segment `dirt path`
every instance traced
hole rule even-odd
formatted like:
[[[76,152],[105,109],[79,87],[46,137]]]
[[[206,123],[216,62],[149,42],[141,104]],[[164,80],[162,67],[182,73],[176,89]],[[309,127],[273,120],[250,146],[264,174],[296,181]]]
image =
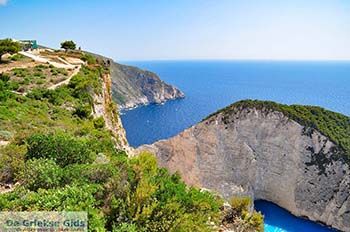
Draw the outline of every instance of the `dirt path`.
[[[75,66],[71,64],[67,63],[69,62],[61,63],[55,62],[50,60],[50,59],[37,55],[33,54],[34,53],[27,52],[21,51],[23,52],[19,52],[19,54],[30,58],[37,62],[50,64],[56,67],[56,68],[60,68],[71,69],[75,68]]]
[[[30,68],[34,67],[38,65],[38,63],[34,62],[28,62],[24,63],[16,62],[12,62],[14,63],[0,65],[0,73],[2,73],[10,71],[16,68]]]
[[[63,85],[65,85],[69,83],[72,77],[73,77],[78,74],[81,68],[81,65],[80,65],[76,67],[71,75],[65,80],[49,87],[48,89],[51,90],[53,90]]]

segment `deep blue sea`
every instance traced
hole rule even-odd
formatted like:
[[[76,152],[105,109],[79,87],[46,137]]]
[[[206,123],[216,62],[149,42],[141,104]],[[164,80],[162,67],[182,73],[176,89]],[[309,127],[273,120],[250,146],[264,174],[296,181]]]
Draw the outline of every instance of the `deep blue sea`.
[[[122,119],[127,135],[128,140],[131,145],[136,147],[142,144],[149,144],[161,139],[169,138],[200,121],[208,115],[234,102],[244,99],[251,99],[270,100],[282,103],[293,104],[318,105],[350,116],[350,62],[317,62],[277,61],[152,61],[146,62],[124,62],[127,64],[150,70],[158,74],[163,80],[180,88],[186,95],[185,99],[170,101],[162,105],[150,105],[123,112]],[[293,221],[293,216],[287,213],[282,214],[280,210],[270,203],[261,203],[260,210],[266,215],[267,221],[265,231],[326,231],[309,225],[319,226],[317,224],[305,221]],[[306,230],[300,230],[293,229],[293,225],[297,228],[303,228]]]

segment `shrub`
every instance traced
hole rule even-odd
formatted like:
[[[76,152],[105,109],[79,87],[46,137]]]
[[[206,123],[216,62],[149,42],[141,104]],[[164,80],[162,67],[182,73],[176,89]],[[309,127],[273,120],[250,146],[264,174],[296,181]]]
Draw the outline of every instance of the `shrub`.
[[[66,167],[65,167],[64,171],[63,182],[66,184],[75,184],[92,183],[101,184],[106,182],[112,177],[116,175],[117,175],[118,171],[115,166],[114,166],[110,164],[88,164],[90,165],[82,164],[84,165],[78,164],[74,164],[76,165],[70,165]]]
[[[25,58],[23,55],[19,54],[15,54],[13,55],[9,58],[13,61],[17,61],[21,60]]]
[[[208,226],[208,217],[211,222],[217,223],[220,214],[219,207],[222,202],[207,192],[202,192],[197,189],[189,188],[179,179],[177,175],[173,176],[164,169],[157,168],[156,158],[148,153],[144,153],[129,161],[131,169],[125,166],[126,170],[121,169],[120,175],[114,177],[106,184],[104,208],[107,218],[107,229],[120,229],[122,225],[126,228],[136,226],[137,231],[210,231],[210,226]]]
[[[27,141],[28,145],[28,151],[26,155],[27,160],[32,159],[36,159],[43,158],[50,159],[54,160],[57,164],[63,167],[70,164],[78,164],[91,163],[94,159],[94,157],[86,142],[84,140],[78,139],[62,133],[57,134],[51,134],[47,135],[39,134],[31,136]]]
[[[7,82],[10,80],[10,76],[3,73],[0,73],[0,81]]]
[[[10,140],[13,136],[13,134],[11,132],[3,130],[0,130],[0,140],[4,140],[6,141]]]
[[[224,213],[223,224],[230,228],[234,231],[238,230],[241,231],[250,231],[263,232],[264,228],[263,215],[258,212],[250,210],[252,202],[250,197],[246,196],[235,196],[230,199],[231,208],[227,209]]]
[[[25,146],[21,146],[13,144],[10,144],[0,149],[0,181],[3,182],[7,183],[8,182],[12,182],[16,179],[16,175],[23,170],[24,166],[24,159],[26,150]]]
[[[0,62],[1,64],[1,59],[2,55],[6,54],[7,53],[13,54],[19,52],[21,48],[21,45],[17,42],[14,41],[10,39],[2,39],[4,40],[0,40]]]
[[[105,124],[104,118],[103,117],[100,117],[96,118],[93,120],[94,126],[96,129],[100,129],[104,128]]]
[[[82,60],[86,62],[90,65],[92,65],[96,64],[96,58],[93,56],[89,54],[84,54],[81,58]]]
[[[246,196],[235,196],[230,199],[230,202],[229,202],[234,211],[234,214],[239,215],[243,215],[241,214],[246,213],[250,211],[250,207],[252,202],[250,197]]]
[[[75,115],[82,119],[87,118],[91,115],[92,112],[91,107],[89,104],[81,104],[77,105],[74,112],[73,111],[73,115]]]
[[[248,220],[249,225],[257,231],[262,232],[264,231],[264,216],[259,212],[253,212],[253,213],[249,219]]]
[[[26,162],[24,170],[19,174],[19,179],[23,184],[23,186],[32,191],[36,191],[40,188],[48,189],[53,188],[59,187],[61,184],[61,180],[63,175],[62,168],[57,165],[53,160],[45,159],[33,159]]]

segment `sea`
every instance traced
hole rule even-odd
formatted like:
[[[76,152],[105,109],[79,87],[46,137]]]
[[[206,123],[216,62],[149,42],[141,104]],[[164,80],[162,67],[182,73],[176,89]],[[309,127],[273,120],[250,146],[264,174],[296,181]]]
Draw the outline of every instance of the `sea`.
[[[128,61],[123,63],[152,71],[158,74],[162,80],[177,87],[185,93],[185,99],[172,100],[160,105],[153,104],[139,107],[135,109],[122,111],[122,121],[127,134],[127,138],[131,146],[136,147],[143,144],[150,144],[158,140],[172,137],[187,128],[197,123],[210,114],[239,100],[247,99],[270,100],[285,104],[315,105],[350,116],[350,61],[220,61],[216,60],[192,61]],[[263,212],[265,216],[265,231],[269,232],[276,231],[290,232],[295,231],[332,231],[318,224],[302,219],[296,218],[287,212],[272,203],[259,201],[257,209]]]

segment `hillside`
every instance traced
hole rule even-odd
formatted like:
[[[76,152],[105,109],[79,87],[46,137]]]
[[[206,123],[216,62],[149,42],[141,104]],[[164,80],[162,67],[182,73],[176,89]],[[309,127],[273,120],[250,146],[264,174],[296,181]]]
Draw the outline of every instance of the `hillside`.
[[[113,98],[119,106],[120,109],[124,109],[133,108],[142,105],[163,103],[169,100],[184,98],[185,94],[175,87],[166,83],[159,78],[155,73],[135,67],[127,65],[123,65],[115,62],[111,59],[103,56],[91,53],[87,53],[109,64],[112,82],[112,94]]]
[[[0,69],[5,70],[0,76],[0,211],[84,211],[88,213],[89,231],[217,231],[222,223],[235,223],[249,231],[262,229],[262,215],[250,211],[249,199],[234,199],[235,207],[227,206],[222,210],[223,200],[210,192],[187,186],[177,174],[171,174],[165,169],[158,167],[155,157],[149,153],[143,153],[136,157],[131,158],[118,112],[118,107],[111,99],[111,71],[108,64],[87,54],[79,52],[63,52],[45,51],[31,60],[21,56],[19,60],[0,63]],[[70,75],[68,60],[77,62],[77,73]],[[61,76],[52,71],[56,69],[55,65],[59,66],[65,78],[55,83]],[[20,76],[14,73],[14,69],[18,69],[21,64]],[[28,83],[21,83],[28,78]],[[37,84],[36,79],[42,80]]]
[[[296,216],[303,216],[315,221],[323,223],[343,231],[350,231],[350,194],[349,190],[350,182],[349,154],[350,124],[349,117],[323,109],[319,107],[294,105],[290,106],[270,102],[245,100],[236,103],[213,114],[196,125],[167,140],[162,140],[150,145],[140,146],[139,151],[149,151],[155,153],[161,166],[167,168],[173,172],[179,172],[187,184],[217,191],[226,198],[238,194],[248,195],[255,199],[261,199],[273,202],[288,210]]]
[[[155,73],[148,71],[142,70],[138,68],[130,66],[112,63],[111,67],[112,83],[112,89],[113,97],[118,104],[123,108],[132,108],[136,106],[155,103],[159,104],[173,99],[182,98],[185,96],[180,90],[166,83],[159,78]]]

